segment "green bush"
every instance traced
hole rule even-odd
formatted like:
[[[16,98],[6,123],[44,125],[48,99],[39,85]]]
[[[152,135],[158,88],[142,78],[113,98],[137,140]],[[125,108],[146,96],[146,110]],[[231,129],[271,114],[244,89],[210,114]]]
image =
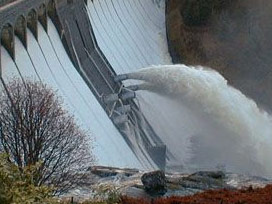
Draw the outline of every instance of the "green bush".
[[[120,189],[117,187],[113,185],[107,184],[101,184],[97,186],[98,187],[94,189],[95,194],[94,199],[100,201],[101,203],[102,204],[117,204],[121,202],[121,195],[119,191]],[[89,204],[88,201],[87,203],[83,203],[85,204]],[[89,203],[92,204],[92,202]]]
[[[34,181],[35,173],[39,165],[39,164],[32,166],[26,167],[22,169],[19,168],[15,165],[8,161],[8,157],[4,154],[0,154],[0,181],[1,185],[0,192],[0,203],[3,204],[43,204],[54,204],[59,202],[52,198],[52,188],[45,186],[40,186],[38,187],[34,185]]]
[[[0,185],[1,183],[0,192],[0,204],[63,204],[70,204],[70,202],[61,201],[53,197],[54,187],[44,186],[46,185],[38,186],[35,185],[35,177],[37,174],[40,165],[38,162],[36,165],[28,166],[24,168],[21,168],[10,162],[6,154],[0,153]],[[117,189],[112,186],[102,185],[97,191],[97,201],[91,201],[93,200],[83,202],[82,204],[115,204],[120,203],[120,195]]]

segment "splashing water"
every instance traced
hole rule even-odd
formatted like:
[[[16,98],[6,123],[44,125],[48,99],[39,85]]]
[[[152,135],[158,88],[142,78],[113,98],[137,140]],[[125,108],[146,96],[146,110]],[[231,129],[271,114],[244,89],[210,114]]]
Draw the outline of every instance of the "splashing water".
[[[128,78],[145,81],[139,85],[141,88],[159,94],[177,101],[180,105],[188,107],[194,115],[200,119],[198,124],[193,124],[199,133],[190,137],[192,155],[188,165],[193,164],[199,167],[208,168],[215,165],[216,161],[220,161],[229,170],[241,173],[246,173],[270,177],[272,177],[272,164],[271,160],[272,152],[272,119],[270,115],[258,107],[255,102],[244,95],[238,90],[228,85],[226,80],[217,72],[211,69],[202,67],[191,67],[183,65],[165,65],[145,68],[137,72],[128,74]],[[181,118],[186,116],[179,115]]]

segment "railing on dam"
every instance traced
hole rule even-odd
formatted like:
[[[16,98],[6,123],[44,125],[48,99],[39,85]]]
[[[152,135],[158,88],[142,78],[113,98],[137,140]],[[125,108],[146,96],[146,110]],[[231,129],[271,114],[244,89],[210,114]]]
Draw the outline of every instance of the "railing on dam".
[[[17,0],[0,0],[0,7],[1,7],[5,5],[16,1]]]

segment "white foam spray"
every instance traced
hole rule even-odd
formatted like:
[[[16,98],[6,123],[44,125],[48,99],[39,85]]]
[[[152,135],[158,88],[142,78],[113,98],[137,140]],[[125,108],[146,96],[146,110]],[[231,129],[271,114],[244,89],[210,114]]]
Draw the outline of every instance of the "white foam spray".
[[[185,106],[189,108],[193,114],[199,118],[198,123],[194,124],[194,128],[198,129],[198,133],[191,136],[190,141],[191,158],[186,165],[194,165],[200,168],[208,168],[213,167],[219,163],[225,165],[227,169],[238,172],[258,175],[272,177],[272,164],[271,160],[272,152],[272,119],[270,115],[258,107],[255,102],[244,95],[238,90],[228,85],[226,80],[217,72],[211,69],[202,67],[191,67],[183,65],[165,65],[145,68],[137,72],[128,74],[130,79],[143,80],[145,82],[142,88],[159,94],[179,102],[181,106]],[[188,116],[180,114],[181,120]],[[180,130],[186,135],[185,130]],[[176,138],[178,143],[179,138]],[[177,123],[177,121],[172,122]]]

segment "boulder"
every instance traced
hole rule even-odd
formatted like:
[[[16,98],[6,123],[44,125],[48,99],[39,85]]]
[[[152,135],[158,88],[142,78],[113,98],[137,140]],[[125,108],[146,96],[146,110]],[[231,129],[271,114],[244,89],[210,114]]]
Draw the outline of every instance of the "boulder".
[[[225,177],[225,173],[222,171],[201,171],[197,172],[191,175],[192,177],[194,176],[198,176],[211,178],[216,179],[224,179]]]
[[[152,195],[164,195],[167,191],[166,180],[165,173],[162,171],[152,171],[154,172],[145,173],[141,178],[141,180],[144,186],[145,191],[149,194]]]
[[[183,178],[180,183],[181,186],[185,188],[199,189],[203,190],[212,189],[229,188],[229,186],[225,183],[224,178],[225,180],[225,174],[221,171],[200,171]]]
[[[139,170],[135,169],[123,168],[107,167],[101,166],[93,166],[88,169],[93,175],[95,175],[101,178],[112,177],[114,177],[118,175],[124,175],[125,177],[129,177],[138,173],[139,173]]]

